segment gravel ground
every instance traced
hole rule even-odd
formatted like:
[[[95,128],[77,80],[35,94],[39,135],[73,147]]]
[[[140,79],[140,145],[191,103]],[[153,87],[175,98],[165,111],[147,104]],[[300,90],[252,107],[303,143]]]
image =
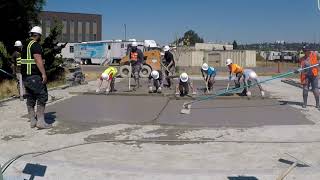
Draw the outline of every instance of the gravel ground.
[[[134,125],[120,124],[97,128],[87,131],[70,134],[52,134],[46,130],[38,131],[29,128],[27,119],[22,117],[26,112],[25,104],[17,100],[1,103],[0,108],[1,119],[0,124],[0,165],[16,155],[22,153],[52,149],[80,143],[109,139],[148,139],[165,137],[170,133],[181,140],[200,140],[213,139],[219,142],[166,143],[134,142],[122,143],[118,142],[89,144],[43,154],[35,157],[31,155],[24,156],[13,163],[4,174],[6,179],[20,179],[27,178],[31,176],[21,173],[27,163],[40,164],[48,167],[44,177],[38,177],[34,179],[42,179],[51,180],[76,178],[81,179],[162,179],[168,180],[183,179],[219,180],[240,177],[255,178],[261,180],[274,179],[290,165],[278,162],[279,158],[294,160],[283,153],[289,153],[309,163],[311,167],[301,167],[294,169],[287,179],[301,179],[316,180],[320,179],[320,155],[318,151],[320,147],[320,137],[319,118],[320,112],[311,106],[304,110],[296,103],[302,101],[302,90],[280,82],[280,80],[267,83],[264,87],[274,97],[284,101],[289,101],[290,105],[300,110],[310,120],[316,125],[276,126],[270,126],[251,128],[239,128],[235,129],[227,128],[207,128],[187,129],[183,131],[175,131],[175,127],[163,127],[155,125]],[[95,90],[95,82],[91,82],[87,85],[74,87],[63,90],[54,90],[49,94],[66,99],[72,97],[68,92]],[[312,93],[309,97],[310,106],[315,104]]]

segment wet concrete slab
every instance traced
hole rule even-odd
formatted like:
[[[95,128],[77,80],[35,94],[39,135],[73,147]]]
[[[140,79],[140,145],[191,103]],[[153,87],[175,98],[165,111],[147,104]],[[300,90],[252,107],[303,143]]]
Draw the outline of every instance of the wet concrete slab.
[[[217,99],[205,101],[192,105],[191,115],[180,114],[181,106],[187,100],[171,100],[165,97],[124,96],[108,96],[86,95],[84,96],[76,96],[48,107],[46,112],[55,114],[55,121],[59,122],[57,127],[53,131],[57,133],[71,133],[88,130],[95,127],[100,127],[113,124],[145,124],[175,126],[183,128],[204,127],[225,127],[244,128],[271,125],[295,125],[312,124],[314,123],[306,119],[302,113],[287,104],[283,104],[275,99],[254,99],[250,100],[244,99]]]
[[[274,99],[255,99],[251,100],[241,99],[234,100],[234,99],[216,99],[214,100],[204,101],[200,103],[194,104],[192,106],[190,115],[176,113],[181,111],[182,106],[185,101],[170,101],[167,107],[158,120],[158,123],[168,125],[175,125],[197,127],[197,126],[212,127],[241,127],[241,128],[271,125],[292,125],[313,124],[313,122],[307,120],[303,114],[291,106],[285,105]]]

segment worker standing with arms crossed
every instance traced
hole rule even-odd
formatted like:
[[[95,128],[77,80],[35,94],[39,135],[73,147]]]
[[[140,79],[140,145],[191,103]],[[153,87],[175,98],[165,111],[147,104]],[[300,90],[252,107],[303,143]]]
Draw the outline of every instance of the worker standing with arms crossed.
[[[28,115],[30,120],[30,124],[31,128],[36,127],[40,129],[47,129],[52,127],[45,122],[45,117],[44,115],[46,103],[48,99],[48,95],[46,83],[47,83],[47,77],[42,56],[43,51],[41,46],[39,43],[41,39],[42,34],[42,30],[40,26],[36,26],[31,29],[30,34],[31,37],[29,41],[27,41],[26,46],[23,47],[21,59],[21,72],[23,80],[24,85],[26,90],[26,94]],[[37,105],[37,110],[35,113],[35,105]]]
[[[135,88],[134,90],[139,88],[140,86],[140,76],[139,74],[142,67],[143,59],[144,61],[144,56],[141,50],[137,48],[137,42],[133,42],[131,46],[131,50],[129,52],[129,63],[133,64],[132,65],[132,72],[134,77],[135,83]]]
[[[20,100],[23,101],[24,89],[22,80],[21,69],[21,62],[22,44],[19,40],[15,42],[14,46],[15,50],[13,54],[12,55],[12,65],[13,74],[15,74],[17,79],[17,87],[19,92]]]
[[[301,72],[300,79],[301,79],[301,83],[303,86],[303,103],[302,107],[305,108],[307,107],[307,102],[309,89],[310,85],[312,88],[316,103],[316,108],[320,110],[319,100],[318,73],[319,72],[318,67],[314,67],[301,71],[303,70],[300,69],[309,67],[320,63],[317,61],[317,56],[316,52],[314,52],[304,47],[303,49],[305,56],[300,59],[300,68],[295,71],[297,73]]]
[[[161,71],[157,70],[153,70],[150,75],[149,78],[149,93],[151,93],[155,92],[160,93],[162,92],[163,84],[163,75]],[[155,91],[153,91],[153,86],[155,87]]]
[[[171,82],[171,78],[173,77],[169,77],[175,75],[175,63],[173,54],[170,52],[170,48],[169,46],[165,46],[164,49],[165,55],[164,53],[164,58],[165,62],[164,63],[166,67],[165,72],[166,79],[167,83],[167,87],[170,88],[171,88],[172,83]]]
[[[114,86],[115,82],[116,76],[118,72],[117,68],[113,67],[109,66],[111,67],[109,67],[103,72],[98,80],[98,86],[96,90],[96,93],[99,93],[100,91],[101,86],[104,80],[107,82],[106,91],[107,95],[110,92],[114,92],[115,90]]]
[[[227,59],[226,62],[226,64],[229,70],[229,81],[233,80],[232,79],[232,74],[235,74],[235,81],[234,79],[235,84],[235,88],[239,88],[240,86],[240,81],[243,76],[243,72],[244,72],[242,67],[237,64],[234,64],[231,59]]]
[[[202,76],[206,84],[206,89],[207,87],[206,91],[211,91],[213,89],[213,85],[215,82],[216,71],[215,68],[211,67],[206,63],[204,63],[201,68],[201,70]]]

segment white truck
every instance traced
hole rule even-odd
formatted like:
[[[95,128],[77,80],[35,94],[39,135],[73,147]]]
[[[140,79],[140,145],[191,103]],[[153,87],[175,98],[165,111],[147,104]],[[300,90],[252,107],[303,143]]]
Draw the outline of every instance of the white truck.
[[[70,43],[62,50],[61,55],[65,58],[69,58],[76,59],[74,60],[83,64],[100,64],[119,63],[122,58],[127,55],[128,48],[133,41],[135,41],[138,43],[138,48],[144,49],[151,48],[157,48],[158,46],[154,40],[136,41],[135,39],[131,39],[127,41],[119,40],[114,40],[96,41],[77,43]]]

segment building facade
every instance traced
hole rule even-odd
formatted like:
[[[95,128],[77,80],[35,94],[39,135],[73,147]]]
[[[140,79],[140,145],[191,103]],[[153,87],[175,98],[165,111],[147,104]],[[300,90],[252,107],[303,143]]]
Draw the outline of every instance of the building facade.
[[[62,12],[42,11],[39,16],[39,20],[41,24],[44,36],[47,37],[50,33],[51,28],[53,27],[56,22],[62,23],[63,27],[62,34],[60,38],[60,42],[68,42],[72,43],[76,42],[95,41],[100,41],[102,38],[102,16],[97,14],[70,13],[66,12]]]

